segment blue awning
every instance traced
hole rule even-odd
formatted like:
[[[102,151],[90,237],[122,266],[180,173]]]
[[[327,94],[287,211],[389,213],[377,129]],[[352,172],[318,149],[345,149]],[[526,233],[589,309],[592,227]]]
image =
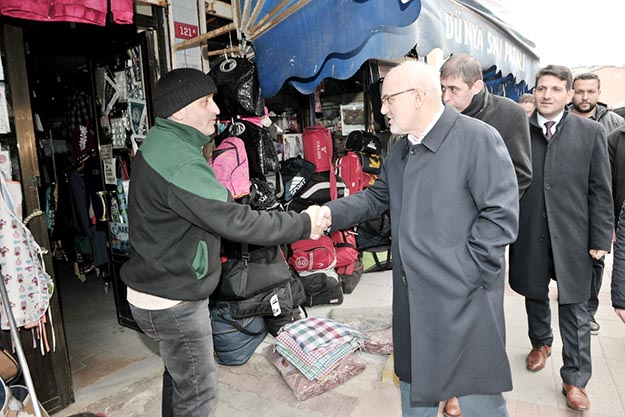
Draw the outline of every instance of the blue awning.
[[[504,77],[510,74],[518,81],[533,81],[538,67],[538,56],[533,52],[534,45],[494,15],[477,1],[473,0],[430,0],[424,1],[419,19],[411,26],[416,40],[419,55],[425,55],[435,48],[441,48],[447,56],[452,53],[467,53],[476,57],[485,69],[495,65]]]
[[[233,9],[238,29],[243,40],[253,44],[263,96],[267,98],[276,95],[286,81],[305,94],[311,94],[323,78],[348,79],[369,59],[392,60],[401,58],[415,46],[419,56],[425,56],[435,48],[441,48],[446,54],[464,52],[476,56],[485,68],[496,66],[504,77],[511,74],[518,82],[532,80],[537,70],[538,58],[532,50],[534,46],[475,0],[232,0]]]
[[[234,11],[241,18],[238,24],[241,32],[253,45],[263,96],[270,97],[276,94],[288,79],[302,92],[309,95],[320,81],[327,77],[345,79],[354,74],[367,59],[374,58],[396,59],[404,55],[415,43],[408,38],[399,43],[401,37],[396,36],[397,29],[411,24],[416,20],[421,9],[421,0],[292,0],[239,0],[233,1]]]

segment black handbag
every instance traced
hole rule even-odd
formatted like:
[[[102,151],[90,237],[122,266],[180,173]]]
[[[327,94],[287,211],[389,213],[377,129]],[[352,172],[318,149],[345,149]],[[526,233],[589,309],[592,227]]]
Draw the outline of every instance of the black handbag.
[[[290,280],[291,274],[282,249],[279,245],[266,247],[257,247],[253,250],[247,243],[242,243],[228,256],[228,260],[222,264],[222,269],[220,282],[213,295],[217,300],[245,300],[270,289],[278,287]]]

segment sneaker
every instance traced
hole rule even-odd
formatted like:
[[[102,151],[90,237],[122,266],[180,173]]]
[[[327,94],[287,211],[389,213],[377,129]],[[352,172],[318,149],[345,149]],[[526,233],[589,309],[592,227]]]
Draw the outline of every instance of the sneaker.
[[[599,333],[600,327],[600,326],[593,316],[592,317],[589,324],[590,324],[590,330],[592,335],[596,335]]]

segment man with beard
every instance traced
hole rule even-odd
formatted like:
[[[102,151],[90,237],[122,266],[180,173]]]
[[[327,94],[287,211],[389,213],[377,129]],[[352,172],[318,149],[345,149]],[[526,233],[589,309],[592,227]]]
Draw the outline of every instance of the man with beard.
[[[569,108],[573,114],[599,122],[604,128],[607,135],[625,123],[625,119],[608,109],[606,104],[599,102],[601,92],[600,79],[595,73],[584,73],[575,77],[573,83],[574,94]],[[599,303],[598,296],[601,286],[605,261],[603,257],[594,261],[593,266],[591,293],[588,303],[588,310],[590,318],[590,324],[591,334],[599,334],[600,326],[595,317]]]
[[[558,319],[562,344],[563,365],[560,369],[563,393],[566,397],[568,407],[580,411],[589,410],[590,404],[585,388],[592,375],[589,316],[587,307],[592,276],[593,259],[601,259],[610,250],[613,225],[613,207],[610,176],[610,168],[605,131],[599,124],[570,114],[565,107],[573,96],[571,71],[565,66],[550,65],[538,71],[534,90],[536,110],[529,120],[532,144],[533,180],[520,203],[519,232],[517,240],[510,246],[509,279],[511,288],[525,297],[525,306],[528,317],[529,337],[532,347],[526,359],[526,368],[532,372],[542,371],[551,352],[553,340],[549,288],[551,278],[557,282]]]

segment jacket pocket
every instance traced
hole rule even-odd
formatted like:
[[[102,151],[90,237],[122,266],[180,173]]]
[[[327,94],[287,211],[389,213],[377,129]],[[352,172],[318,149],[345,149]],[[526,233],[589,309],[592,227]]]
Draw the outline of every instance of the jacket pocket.
[[[198,280],[205,278],[208,272],[208,264],[209,266],[208,257],[208,244],[204,241],[199,241],[196,251],[192,266],[193,266],[196,276]]]
[[[466,278],[467,285],[473,288],[478,288],[484,285],[478,265],[470,253],[465,243],[463,243],[454,250],[455,255],[460,267]]]

